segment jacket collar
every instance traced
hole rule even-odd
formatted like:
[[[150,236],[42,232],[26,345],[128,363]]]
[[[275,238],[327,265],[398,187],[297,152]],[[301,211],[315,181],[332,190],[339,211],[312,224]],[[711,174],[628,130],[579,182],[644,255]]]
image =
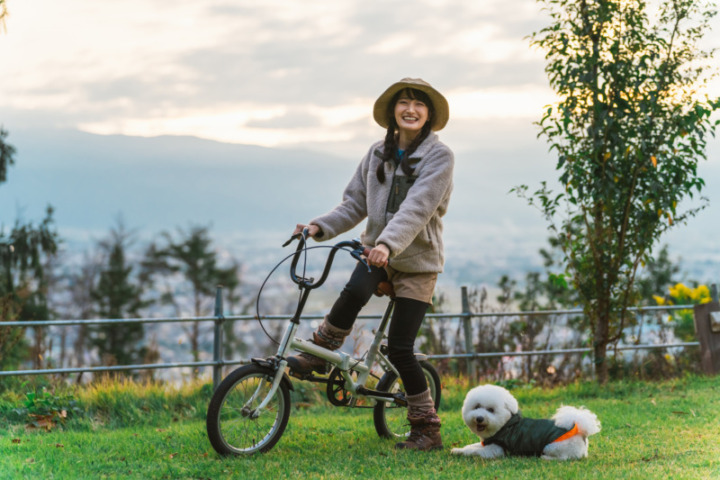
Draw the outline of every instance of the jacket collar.
[[[412,154],[410,157],[410,160],[419,160],[425,156],[439,140],[437,133],[431,132],[428,136],[418,147]],[[382,142],[373,152],[378,158],[382,158],[384,151],[384,145]]]

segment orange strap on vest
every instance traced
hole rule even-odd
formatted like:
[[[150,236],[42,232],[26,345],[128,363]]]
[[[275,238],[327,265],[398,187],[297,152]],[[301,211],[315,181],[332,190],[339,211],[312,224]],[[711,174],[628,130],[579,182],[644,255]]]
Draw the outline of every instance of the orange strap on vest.
[[[554,443],[559,442],[570,438],[575,435],[579,433],[578,429],[577,424],[575,424],[572,429],[567,432],[552,442]]]

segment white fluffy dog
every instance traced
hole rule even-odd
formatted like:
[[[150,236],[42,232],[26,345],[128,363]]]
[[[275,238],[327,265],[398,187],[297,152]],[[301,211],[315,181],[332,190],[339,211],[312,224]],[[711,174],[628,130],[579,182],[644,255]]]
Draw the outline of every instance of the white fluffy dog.
[[[482,442],[452,449],[452,454],[463,455],[475,455],[485,458],[498,458],[508,455],[539,456],[544,459],[564,460],[584,458],[588,453],[588,437],[600,431],[600,423],[594,413],[582,407],[561,406],[551,420],[543,419],[526,419],[521,416],[517,401],[507,389],[493,385],[481,385],[470,390],[466,396],[462,410],[463,420],[473,433],[482,438]]]

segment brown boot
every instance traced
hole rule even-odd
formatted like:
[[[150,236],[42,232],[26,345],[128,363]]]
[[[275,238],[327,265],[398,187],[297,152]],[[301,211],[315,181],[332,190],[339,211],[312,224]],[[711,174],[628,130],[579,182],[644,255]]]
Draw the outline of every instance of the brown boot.
[[[350,333],[352,329],[340,329],[330,324],[325,317],[323,322],[313,334],[312,342],[317,345],[332,350],[336,350],[342,346],[346,336]],[[325,360],[307,353],[304,352],[287,358],[288,365],[293,372],[301,374],[308,374],[312,372],[327,373],[328,368],[328,364]]]
[[[411,429],[409,436],[406,440],[395,445],[395,449],[409,449],[421,451],[429,451],[443,448],[442,440],[440,435],[441,421],[437,414],[430,393],[429,389],[422,393],[406,397],[408,404],[408,419]]]

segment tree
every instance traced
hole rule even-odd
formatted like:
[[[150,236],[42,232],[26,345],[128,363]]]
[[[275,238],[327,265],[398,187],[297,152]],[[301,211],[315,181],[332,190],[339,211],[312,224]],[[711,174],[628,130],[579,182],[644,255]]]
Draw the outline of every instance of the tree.
[[[97,283],[102,268],[101,261],[93,255],[86,252],[79,266],[67,275],[65,279],[66,284],[64,287],[68,297],[68,303],[65,309],[67,318],[90,319],[95,316],[95,308],[93,296],[93,291]],[[85,365],[85,357],[89,343],[90,331],[89,326],[82,324],[75,328],[75,335],[72,347],[74,354],[72,366],[79,367]]]
[[[634,285],[636,272],[660,237],[668,229],[684,222],[705,205],[681,212],[678,207],[682,200],[701,192],[704,182],[697,173],[698,161],[705,158],[706,138],[716,128],[709,115],[720,106],[720,102],[699,96],[709,77],[708,62],[712,55],[701,50],[698,45],[716,11],[712,3],[689,0],[660,0],[658,9],[651,11],[643,0],[543,0],[554,23],[531,36],[534,45],[546,51],[546,73],[560,100],[539,121],[541,132],[556,153],[561,193],[555,194],[545,181],[537,192],[529,194],[526,186],[517,187],[520,194],[542,209],[566,255],[568,272],[591,324],[597,381],[604,383],[608,377],[607,346],[621,337],[630,305],[638,298]]]
[[[229,268],[223,269],[218,266],[217,253],[213,246],[207,227],[194,226],[188,231],[178,229],[177,239],[167,232],[162,233],[163,246],[152,244],[147,251],[144,263],[145,275],[152,277],[159,275],[164,276],[167,283],[162,298],[164,302],[173,306],[177,316],[182,316],[184,309],[181,303],[183,295],[191,300],[192,316],[200,317],[215,296],[215,290],[218,284],[228,284],[232,302],[239,301],[234,292],[239,284],[238,276],[239,264],[235,261]],[[190,340],[193,359],[196,362],[200,361],[200,322],[193,322],[189,330],[185,330]],[[169,281],[169,276],[179,274],[183,281],[179,286]]]
[[[5,19],[7,18],[8,14],[7,8],[5,0],[0,0],[0,29],[4,29],[5,27]]]
[[[48,206],[45,218],[38,226],[17,220],[7,235],[0,224],[0,296],[2,320],[36,320],[47,319],[51,316],[47,303],[47,284],[43,266],[48,256],[53,256],[57,253],[58,236],[53,227],[53,208]],[[25,349],[24,329],[4,327],[0,329],[0,368],[19,362],[23,356],[21,352]],[[7,132],[0,128],[0,183],[7,181],[8,167],[14,164],[15,148],[6,142]],[[36,342],[36,348],[32,359],[36,368],[40,366],[42,359],[37,347],[41,342]],[[41,338],[40,332],[36,331],[36,339]]]
[[[5,141],[9,133],[0,126],[0,183],[3,183],[7,181],[7,177],[8,167],[14,164],[14,155],[16,151],[14,147]],[[2,8],[1,3],[0,8]]]
[[[126,251],[131,241],[131,234],[126,231],[123,225],[120,221],[118,227],[112,229],[109,238],[99,243],[104,256],[104,265],[100,271],[98,281],[91,293],[97,315],[101,318],[117,319],[139,317],[140,310],[149,304],[143,299],[144,285],[133,274],[134,267],[126,260]],[[144,353],[141,343],[144,335],[143,324],[132,323],[128,324],[115,324],[99,325],[92,329],[93,333],[90,343],[97,348],[102,363],[124,365],[141,363]]]
[[[59,238],[53,227],[53,209],[48,205],[45,217],[38,226],[17,220],[7,236],[0,222],[0,320],[38,320],[51,318],[47,300],[47,280],[43,266],[49,258],[56,255]],[[22,359],[25,346],[24,329],[18,328],[0,327],[0,368],[10,365],[18,364]],[[9,167],[15,164],[16,148],[7,142],[8,132],[0,125],[0,184],[7,182]],[[32,357],[35,368],[41,367],[44,341],[44,330],[38,326],[35,330],[35,346]],[[4,28],[4,22],[8,15],[5,0],[0,0],[0,28]]]

